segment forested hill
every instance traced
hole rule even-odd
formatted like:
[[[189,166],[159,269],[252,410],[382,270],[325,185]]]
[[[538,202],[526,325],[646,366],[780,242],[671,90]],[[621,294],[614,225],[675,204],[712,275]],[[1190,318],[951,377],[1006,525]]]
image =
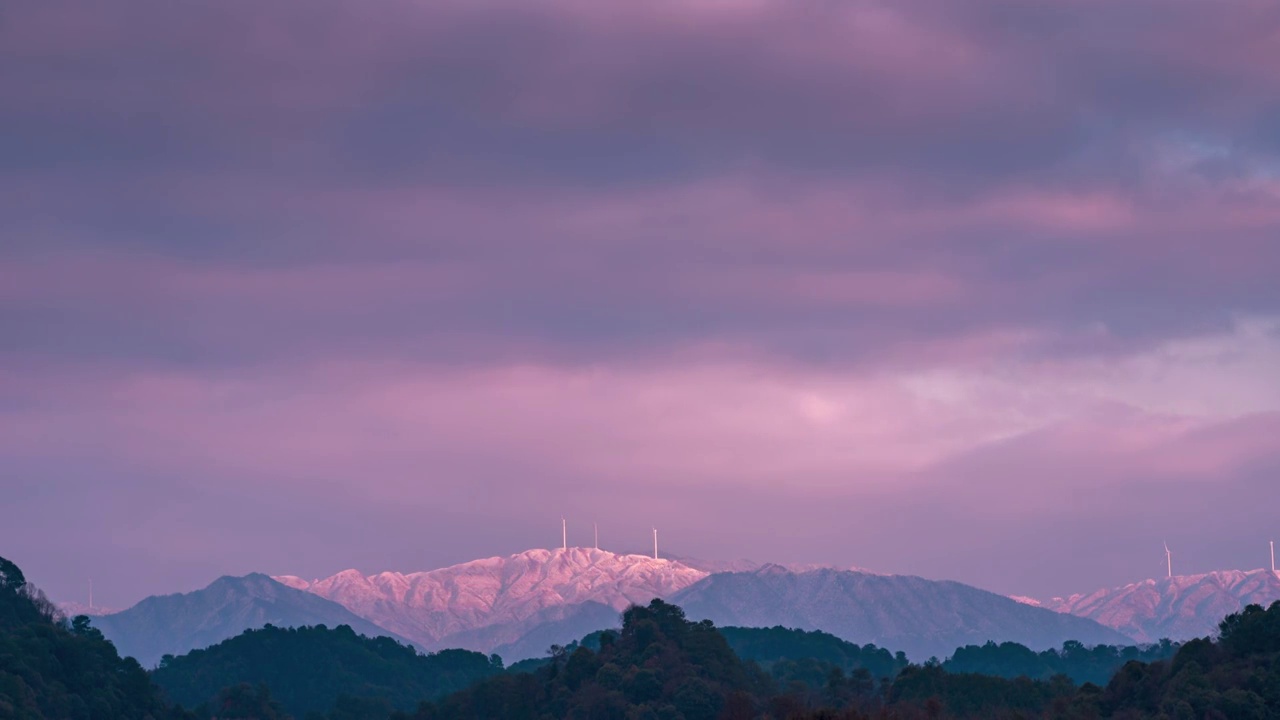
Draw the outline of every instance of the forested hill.
[[[864,670],[872,677],[878,679],[891,679],[909,663],[902,651],[896,654],[869,644],[861,646],[821,631],[805,631],[780,627],[766,628],[725,627],[719,630],[736,654],[744,660],[755,662],[776,676],[784,676],[806,672],[816,673],[825,680],[826,675],[833,667],[848,672]]]
[[[759,699],[768,696],[772,683],[758,667],[741,660],[710,622],[689,623],[680,608],[655,599],[646,607],[633,606],[624,613],[621,633],[602,632],[598,653],[581,645],[571,652],[555,651],[550,662],[531,673],[508,674],[491,678],[466,691],[449,696],[437,704],[424,704],[414,717],[423,719],[450,718],[499,718],[535,720],[544,717],[567,718],[682,718],[686,720],[712,720],[718,717],[754,717]]]
[[[1036,652],[1015,643],[987,643],[981,646],[967,646],[959,649],[941,665],[947,672],[979,674],[1008,678],[1024,677],[1047,680],[1057,675],[1065,675],[1077,683],[1091,683],[1104,686],[1122,666],[1131,661],[1148,663],[1167,660],[1173,657],[1180,646],[1166,639],[1158,643],[1141,646],[1121,646],[1099,645],[1089,647],[1077,642],[1067,642],[1061,649]]]
[[[273,698],[288,712],[300,717],[309,713],[329,711],[340,697],[374,699],[373,705],[410,710],[420,703],[467,687],[502,670],[501,659],[466,650],[447,650],[425,655],[388,637],[367,638],[344,625],[331,630],[325,627],[279,628],[272,626],[249,631],[211,647],[174,658],[167,655],[151,676],[172,700],[190,708],[213,701],[221,689],[242,684],[268,686]]]
[[[0,557],[0,718],[20,720],[47,718],[81,718],[111,720],[122,718],[183,718],[186,714],[168,709],[140,664],[129,658],[121,659],[112,645],[82,617],[68,624],[38,590],[29,585],[18,566]]]
[[[1179,648],[1171,661],[1125,663],[1104,688],[1089,684],[1074,689],[1062,676],[1048,682],[1009,680],[982,675],[949,673],[938,665],[910,666],[896,679],[888,695],[889,707],[909,706],[937,711],[930,717],[1118,718],[1206,718],[1212,720],[1265,720],[1280,718],[1280,600],[1265,609],[1255,604],[1225,618],[1219,626],[1220,640],[1200,639],[1188,641]]]
[[[1149,646],[1084,645],[1073,641],[1065,643],[1062,648],[1036,652],[1017,643],[973,645],[957,649],[941,666],[950,673],[971,673],[1011,679],[1020,677],[1047,680],[1056,675],[1065,675],[1078,684],[1090,682],[1104,686],[1118,669],[1130,661],[1152,662],[1172,658],[1179,646],[1166,640]],[[821,673],[823,668],[838,668],[850,673],[864,669],[874,678],[893,679],[908,663],[904,655],[870,645],[859,646],[827,633],[783,628],[748,628],[729,627],[718,629],[740,658],[758,663],[776,677]]]
[[[1125,662],[1105,686],[1088,683],[1078,686],[1062,673],[1045,680],[950,672],[940,662],[906,666],[889,682],[878,682],[865,666],[847,674],[840,666],[882,657],[878,649],[859,648],[859,659],[852,660],[829,637],[779,629],[717,631],[709,622],[689,623],[680,608],[656,600],[647,607],[628,610],[621,633],[603,632],[598,651],[584,646],[561,652],[533,672],[498,676],[435,703],[423,704],[413,716],[414,720],[581,718],[668,718],[694,720],[764,718],[872,720],[942,718],[1049,718],[1161,718],[1264,719],[1280,717],[1280,602],[1265,610],[1255,605],[1222,621],[1220,641],[1192,640],[1179,648],[1171,660],[1122,660],[1125,653],[1144,652],[1151,657],[1176,649],[1171,644],[1130,651],[1102,649],[1091,662]],[[815,648],[827,659],[815,662],[820,672],[795,672],[799,666],[779,657],[803,647]],[[960,662],[1000,660],[1000,668],[1017,663],[1001,656],[1017,646],[992,646],[961,654]],[[1068,644],[1055,661],[1088,666],[1079,646]],[[729,645],[735,644],[771,665],[767,671],[735,654]]]

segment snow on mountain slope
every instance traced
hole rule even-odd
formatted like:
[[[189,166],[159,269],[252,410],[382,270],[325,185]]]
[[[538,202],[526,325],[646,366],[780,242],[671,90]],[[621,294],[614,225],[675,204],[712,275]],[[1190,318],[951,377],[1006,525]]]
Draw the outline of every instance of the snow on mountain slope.
[[[1238,611],[1248,604],[1268,605],[1280,598],[1280,575],[1269,570],[1219,571],[1204,574],[1145,580],[1139,583],[1046,601],[1042,607],[1091,619],[1124,633],[1141,642],[1151,642],[1164,638],[1181,640],[1212,635],[1225,615]]]
[[[519,634],[514,630],[526,623],[537,623],[549,608],[595,602],[620,611],[633,603],[645,604],[656,597],[665,597],[700,580],[708,574],[672,560],[656,559],[641,555],[620,555],[587,547],[549,550],[531,550],[507,557],[494,557],[436,570],[407,574],[388,572],[367,576],[350,569],[324,579],[309,581],[293,576],[274,577],[279,583],[335,601],[358,615],[428,648],[443,647],[449,636],[471,637],[478,645],[469,649],[492,651],[487,645],[509,642]],[[509,630],[489,640],[485,633],[467,633],[493,625],[506,625]]]
[[[951,581],[936,581],[912,576],[884,575],[826,569],[795,573],[778,566],[766,566],[753,572],[715,574],[668,599],[683,608],[691,619],[709,619],[721,626],[770,627],[777,625],[804,630],[822,630],[853,643],[869,643],[922,660],[933,655],[943,659],[963,645],[1010,641],[1038,650],[1058,646],[1070,639],[1087,644],[1129,644],[1126,637],[1093,621],[1027,605],[1001,595]]]

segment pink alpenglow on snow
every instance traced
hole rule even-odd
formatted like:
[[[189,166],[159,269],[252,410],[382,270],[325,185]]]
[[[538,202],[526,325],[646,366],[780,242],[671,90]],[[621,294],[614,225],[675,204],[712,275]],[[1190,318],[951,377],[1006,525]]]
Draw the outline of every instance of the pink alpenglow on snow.
[[[498,644],[469,642],[459,634],[495,626],[524,628],[546,619],[545,610],[596,602],[620,612],[633,604],[646,604],[654,598],[664,598],[706,577],[708,573],[671,561],[639,555],[620,555],[592,548],[573,547],[551,550],[531,550],[511,556],[487,558],[437,570],[413,573],[384,572],[366,577],[354,569],[309,582],[295,576],[277,576],[273,579],[293,588],[308,591],[339,603],[353,612],[426,648],[463,646],[488,651]]]
[[[1248,571],[1218,571],[1193,575],[1160,578],[1063,598],[1057,597],[1042,604],[1045,608],[1089,618],[1115,629],[1140,642],[1154,642],[1162,638],[1181,640],[1214,635],[1222,618],[1251,604],[1266,607],[1280,599],[1280,577],[1273,571],[1263,569]]]

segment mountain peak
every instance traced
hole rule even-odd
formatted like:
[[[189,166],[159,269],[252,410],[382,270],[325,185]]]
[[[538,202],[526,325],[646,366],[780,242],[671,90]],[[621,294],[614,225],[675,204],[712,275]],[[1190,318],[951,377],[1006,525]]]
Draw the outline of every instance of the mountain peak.
[[[766,563],[754,571],[755,575],[765,576],[770,575],[787,575],[792,573],[786,566],[774,563]]]
[[[552,562],[557,561],[578,564],[623,563],[643,565],[651,564],[687,567],[676,559],[656,558],[642,554],[623,554],[597,548],[587,547],[572,546],[565,548],[531,549],[502,558],[496,557],[474,562],[525,560],[533,562]],[[472,563],[462,563],[467,566]]]
[[[97,618],[92,623],[114,642],[122,655],[131,655],[145,666],[154,665],[165,654],[180,654],[189,650],[208,646],[249,629],[271,624],[282,627],[323,624],[332,627],[348,625],[356,632],[373,637],[393,634],[355,614],[338,604],[286,586],[263,574],[255,573],[245,576],[222,576],[203,589],[191,592],[148,597],[126,610]]]
[[[962,645],[1008,640],[1039,650],[1073,639],[1089,644],[1126,642],[1122,635],[1085,618],[1071,617],[1033,607],[990,592],[956,582],[932,580],[908,575],[885,575],[827,568],[796,573],[772,564],[751,572],[717,574],[672,596],[668,601],[682,606],[690,619],[710,619],[719,626],[768,627],[777,625],[804,630],[821,630],[854,643],[868,643],[903,651],[913,658],[944,657]]]
[[[1044,603],[1045,608],[1090,618],[1121,631],[1141,642],[1151,642],[1165,637],[1182,640],[1210,635],[1216,631],[1217,623],[1226,615],[1238,611],[1248,604],[1267,605],[1280,598],[1280,575],[1267,569],[1249,570],[1229,570],[1151,579],[1063,598],[1057,597]]]
[[[552,609],[594,602],[620,611],[632,604],[644,604],[657,597],[664,597],[704,578],[708,573],[671,560],[635,554],[619,554],[595,548],[570,547],[550,549],[532,549],[507,556],[496,556],[429,571],[408,573],[388,571],[366,576],[352,569],[310,583],[294,576],[279,576],[274,579],[282,584],[327,598],[425,647],[444,647],[450,636],[465,633],[477,638],[475,631],[492,626],[516,626],[544,616]],[[469,649],[489,651],[492,647],[474,646]]]

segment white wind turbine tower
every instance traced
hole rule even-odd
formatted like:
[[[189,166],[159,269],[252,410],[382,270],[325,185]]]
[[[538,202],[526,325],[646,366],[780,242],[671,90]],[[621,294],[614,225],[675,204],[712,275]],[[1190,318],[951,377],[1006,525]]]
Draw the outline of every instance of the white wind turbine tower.
[[[1276,573],[1275,562],[1274,541],[1270,541],[1271,567],[1272,574]]]
[[[562,515],[562,549],[567,551],[567,523],[566,519]]]
[[[1171,559],[1171,553],[1168,547],[1167,542],[1163,544],[1166,554],[1168,578],[1172,578]]]
[[[659,559],[658,548],[658,532],[655,527],[652,531],[653,532],[654,550],[654,558],[655,560]]]
[[[593,521],[594,539],[594,548],[599,551],[598,534],[598,523]]]

